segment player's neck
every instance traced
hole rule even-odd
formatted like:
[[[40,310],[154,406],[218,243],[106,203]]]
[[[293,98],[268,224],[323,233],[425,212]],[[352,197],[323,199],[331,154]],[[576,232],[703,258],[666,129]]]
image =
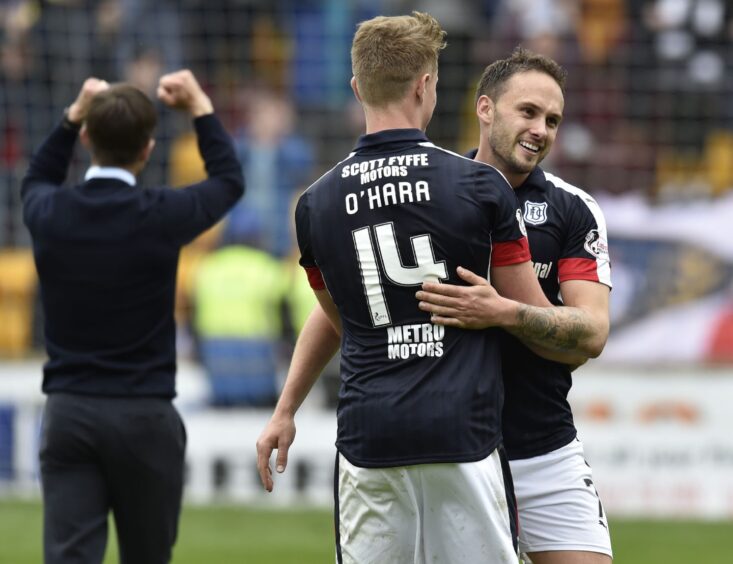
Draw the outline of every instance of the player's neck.
[[[417,129],[424,130],[424,126],[421,121],[421,117],[419,111],[406,111],[402,106],[391,106],[386,108],[374,109],[365,109],[366,134],[369,134],[391,129]]]
[[[484,146],[479,146],[475,159],[475,160],[492,166],[501,172],[505,177],[513,189],[515,189],[522,185],[526,180],[530,173],[511,173],[506,171],[501,165],[502,163],[495,157],[494,153],[489,150]]]
[[[516,174],[508,173],[500,167],[493,164],[494,163],[489,163],[502,173],[505,177],[513,189],[516,189],[522,185],[526,180],[529,176],[529,173],[522,173]]]

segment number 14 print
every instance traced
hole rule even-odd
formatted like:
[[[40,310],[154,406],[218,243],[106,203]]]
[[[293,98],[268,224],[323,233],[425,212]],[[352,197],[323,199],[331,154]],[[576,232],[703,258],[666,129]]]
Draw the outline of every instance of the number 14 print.
[[[382,284],[382,275],[372,239],[376,239],[384,274],[389,281],[400,286],[419,286],[426,281],[437,282],[448,278],[445,261],[436,261],[430,235],[426,234],[412,236],[411,241],[415,262],[415,266],[404,266],[400,255],[393,223],[389,222],[371,227],[360,228],[352,232],[356,252],[360,267],[363,286],[373,326],[378,327],[389,325],[392,323]]]

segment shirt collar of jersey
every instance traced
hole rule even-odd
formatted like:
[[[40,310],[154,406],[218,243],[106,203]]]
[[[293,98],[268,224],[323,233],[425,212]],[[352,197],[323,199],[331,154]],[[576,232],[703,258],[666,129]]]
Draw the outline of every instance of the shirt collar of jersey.
[[[132,186],[136,186],[136,180],[134,175],[130,172],[124,169],[117,167],[108,167],[93,165],[87,170],[85,177],[85,181],[98,178],[114,179],[122,181]]]
[[[478,148],[474,148],[466,152],[463,156],[472,160],[475,160],[478,152]]]
[[[546,187],[546,179],[544,171],[537,165],[532,171],[524,182],[516,188],[530,188],[528,187],[542,188]]]
[[[429,140],[424,132],[418,129],[390,129],[360,136],[357,142],[355,150],[360,150],[387,143],[404,142],[429,142]]]

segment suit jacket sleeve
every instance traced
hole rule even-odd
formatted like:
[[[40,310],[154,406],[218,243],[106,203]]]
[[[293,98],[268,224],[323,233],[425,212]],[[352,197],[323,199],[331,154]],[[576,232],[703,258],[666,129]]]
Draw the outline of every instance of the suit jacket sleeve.
[[[75,144],[78,136],[78,132],[59,124],[31,157],[28,170],[21,183],[21,197],[23,205],[24,222],[33,233],[45,195],[57,190],[63,183],[67,175]]]

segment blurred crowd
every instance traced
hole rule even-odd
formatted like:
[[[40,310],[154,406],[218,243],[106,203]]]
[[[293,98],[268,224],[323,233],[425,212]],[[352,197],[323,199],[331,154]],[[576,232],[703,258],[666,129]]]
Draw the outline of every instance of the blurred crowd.
[[[509,53],[516,44],[551,56],[568,69],[565,115],[556,147],[545,167],[591,193],[639,193],[650,203],[721,197],[733,186],[733,5],[725,0],[326,0],[5,0],[0,6],[0,250],[0,354],[21,355],[38,348],[42,314],[35,305],[35,278],[19,203],[19,182],[29,155],[57,121],[87,75],[133,83],[152,96],[160,74],[186,66],[201,78],[234,139],[247,181],[247,195],[223,223],[185,249],[180,268],[178,316],[181,354],[201,361],[212,376],[214,401],[220,404],[267,404],[273,400],[295,337],[314,301],[298,268],[292,230],[293,198],[349,150],[362,129],[362,116],[350,90],[350,42],[357,22],[376,15],[404,13],[415,9],[432,13],[448,32],[448,46],[441,56],[438,109],[427,133],[438,144],[461,152],[476,146],[478,133],[473,107],[475,82],[486,64]],[[156,148],[142,183],[178,186],[203,177],[202,165],[189,124],[161,108]],[[70,174],[79,177],[87,165],[80,153]]]

